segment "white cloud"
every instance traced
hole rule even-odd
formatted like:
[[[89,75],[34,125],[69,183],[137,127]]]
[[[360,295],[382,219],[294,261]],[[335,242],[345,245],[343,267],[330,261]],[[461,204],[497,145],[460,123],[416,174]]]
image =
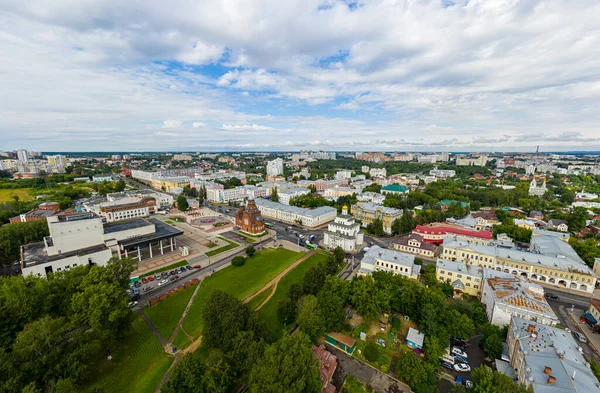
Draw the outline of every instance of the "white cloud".
[[[184,133],[195,127],[185,141],[227,150],[241,134],[252,139],[244,145],[299,147],[315,143],[336,147],[427,148],[427,141],[448,141],[448,148],[489,149],[490,145],[510,149],[538,145],[562,149],[600,149],[597,133],[600,101],[600,3],[594,0],[472,0],[444,8],[440,0],[399,1],[373,0],[351,10],[345,2],[318,0],[251,0],[236,8],[220,0],[162,2],[155,0],[121,2],[58,0],[5,1],[0,4],[0,51],[11,54],[0,61],[0,145],[4,149],[21,148],[64,150],[114,149],[123,145],[119,135],[125,133],[144,149],[178,148],[176,137],[157,144],[145,136],[148,129],[169,129],[169,133]],[[223,133],[205,124],[223,124]]]
[[[266,126],[263,126],[255,124],[233,125],[223,124],[222,127],[225,130],[258,130],[262,131],[267,130],[274,130],[274,128]]]
[[[164,120],[163,123],[162,128],[170,129],[171,128],[177,128],[181,126],[182,122],[178,120]]]

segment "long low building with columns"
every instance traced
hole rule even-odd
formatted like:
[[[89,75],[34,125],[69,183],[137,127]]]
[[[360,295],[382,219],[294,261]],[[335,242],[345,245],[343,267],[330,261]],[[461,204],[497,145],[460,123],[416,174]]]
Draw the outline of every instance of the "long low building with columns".
[[[78,213],[78,214],[54,216],[47,219],[50,235],[44,238],[43,242],[31,243],[21,247],[21,264],[22,274],[26,276],[31,274],[45,276],[50,273],[66,270],[82,265],[105,265],[111,257],[130,257],[140,261],[177,250],[176,237],[183,234],[181,230],[155,219],[136,219],[108,224],[103,223],[102,219],[92,213]]]
[[[489,268],[526,277],[535,282],[540,282],[555,286],[592,293],[595,287],[598,277],[576,253],[569,251],[570,246],[562,239],[539,232],[532,241],[532,251],[526,251],[513,248],[505,248],[493,243],[489,245],[476,244],[450,237],[444,238],[443,249],[440,257],[451,261],[463,261],[467,264]]]

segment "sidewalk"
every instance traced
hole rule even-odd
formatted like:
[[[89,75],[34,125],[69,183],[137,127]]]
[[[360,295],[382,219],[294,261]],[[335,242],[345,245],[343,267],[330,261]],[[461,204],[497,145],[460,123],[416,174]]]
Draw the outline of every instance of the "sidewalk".
[[[576,325],[581,332],[585,335],[590,345],[595,351],[598,356],[600,356],[600,335],[592,333],[590,326],[585,323],[580,323],[579,317],[584,311],[580,309],[574,309],[573,313],[568,310],[567,311],[571,319]]]

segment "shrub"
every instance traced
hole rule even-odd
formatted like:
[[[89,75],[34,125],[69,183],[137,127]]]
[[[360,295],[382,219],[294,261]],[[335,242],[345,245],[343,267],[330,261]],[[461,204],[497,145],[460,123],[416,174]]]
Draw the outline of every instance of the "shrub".
[[[379,357],[379,345],[374,342],[369,342],[365,347],[364,351],[364,355],[367,360],[371,362],[372,362],[376,361]]]
[[[231,263],[232,263],[233,266],[242,266],[245,264],[246,260],[246,258],[241,256],[237,256],[233,258]]]
[[[256,252],[256,249],[252,246],[248,246],[245,251],[248,257],[252,257]]]

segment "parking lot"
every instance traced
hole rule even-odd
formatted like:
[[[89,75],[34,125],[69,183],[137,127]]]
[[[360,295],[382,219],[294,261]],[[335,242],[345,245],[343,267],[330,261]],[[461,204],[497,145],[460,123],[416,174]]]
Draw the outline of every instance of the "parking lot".
[[[463,382],[468,380],[473,381],[472,370],[473,370],[483,364],[487,365],[491,367],[493,365],[486,358],[486,354],[479,345],[480,341],[483,337],[483,335],[478,335],[467,340],[467,349],[466,351],[468,359],[468,363],[471,368],[471,372],[458,372],[442,367],[440,372],[447,375],[453,380],[455,380],[457,376],[462,376]],[[439,391],[445,393],[449,392],[453,385],[448,379],[440,378],[437,386]]]

